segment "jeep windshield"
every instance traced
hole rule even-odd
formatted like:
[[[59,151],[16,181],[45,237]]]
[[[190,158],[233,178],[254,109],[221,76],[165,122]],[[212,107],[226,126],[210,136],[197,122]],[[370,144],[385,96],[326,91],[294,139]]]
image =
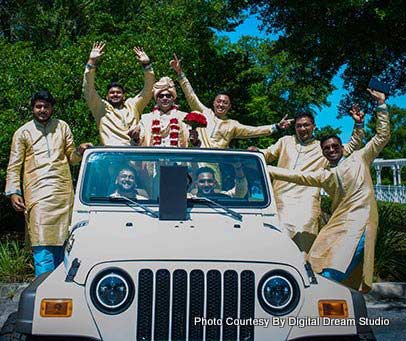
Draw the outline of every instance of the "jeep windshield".
[[[159,185],[161,166],[187,166],[188,198],[205,198],[227,207],[263,207],[268,205],[270,200],[265,179],[265,170],[258,155],[251,153],[243,153],[222,151],[186,150],[163,149],[163,151],[140,149],[133,149],[126,151],[113,149],[100,151],[94,150],[87,156],[81,190],[81,201],[90,205],[123,205],[123,200],[113,200],[125,197],[144,205],[159,204]],[[198,201],[190,200],[196,204]]]

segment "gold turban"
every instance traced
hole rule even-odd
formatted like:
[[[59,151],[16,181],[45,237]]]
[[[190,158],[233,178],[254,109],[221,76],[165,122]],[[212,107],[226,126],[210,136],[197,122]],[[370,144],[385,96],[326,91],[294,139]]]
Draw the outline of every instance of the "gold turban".
[[[171,78],[167,77],[162,77],[161,79],[154,84],[152,92],[155,100],[159,94],[160,93],[167,90],[168,91],[172,94],[172,95],[175,100],[177,96],[175,84]]]

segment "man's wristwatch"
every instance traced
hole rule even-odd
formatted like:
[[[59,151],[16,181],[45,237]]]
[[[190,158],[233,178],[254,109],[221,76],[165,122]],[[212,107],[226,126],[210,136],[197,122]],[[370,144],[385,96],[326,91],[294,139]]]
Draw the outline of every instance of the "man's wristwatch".
[[[152,69],[152,63],[147,63],[149,64],[142,64],[143,67],[145,71],[148,71]]]

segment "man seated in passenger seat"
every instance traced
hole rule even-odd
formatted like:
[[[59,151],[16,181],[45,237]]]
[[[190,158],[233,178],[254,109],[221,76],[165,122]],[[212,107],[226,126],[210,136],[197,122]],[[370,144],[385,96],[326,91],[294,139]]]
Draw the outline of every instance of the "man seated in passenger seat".
[[[217,183],[214,170],[210,167],[205,166],[197,169],[195,177],[196,180],[195,183],[197,189],[193,190],[194,194],[201,197],[218,198],[224,197],[225,198],[229,197],[234,198],[244,198],[248,191],[248,183],[243,171],[242,165],[240,163],[235,166],[235,186],[229,190],[225,191],[220,191],[216,189]]]
[[[137,183],[136,178],[137,180],[136,170],[129,168],[124,168],[119,171],[115,181],[116,188],[115,192],[111,194],[111,197],[117,197],[124,196],[131,199],[143,200],[147,200],[149,199],[148,195],[146,191],[137,187]]]

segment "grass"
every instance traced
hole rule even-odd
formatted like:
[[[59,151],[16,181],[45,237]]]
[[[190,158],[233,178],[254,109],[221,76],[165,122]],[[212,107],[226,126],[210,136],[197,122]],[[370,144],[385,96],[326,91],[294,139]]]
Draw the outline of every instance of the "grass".
[[[31,252],[24,248],[23,244],[15,240],[6,239],[0,242],[0,282],[24,282],[29,280],[34,277]]]

